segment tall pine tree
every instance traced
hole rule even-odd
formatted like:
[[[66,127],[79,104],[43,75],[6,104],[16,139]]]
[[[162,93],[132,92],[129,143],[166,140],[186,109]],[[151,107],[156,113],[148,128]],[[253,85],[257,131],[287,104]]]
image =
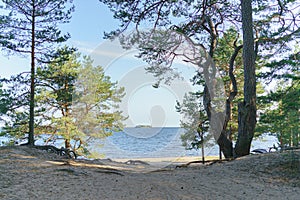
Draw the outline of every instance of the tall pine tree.
[[[24,54],[29,54],[31,62],[30,73],[30,81],[29,120],[28,145],[34,145],[34,119],[35,97],[35,76],[36,66],[38,63],[49,62],[54,49],[53,48],[54,45],[65,41],[71,36],[68,34],[63,35],[58,28],[58,24],[69,22],[72,13],[74,9],[74,6],[68,7],[68,3],[72,3],[72,0],[2,0],[5,5],[5,9],[9,12],[8,16],[10,20],[2,20],[4,27],[2,30],[2,36],[5,40],[1,44],[13,52]]]
[[[244,93],[244,98],[240,105],[240,121],[238,131],[237,142],[234,150],[232,141],[228,134],[228,115],[230,113],[226,107],[226,114],[223,127],[219,134],[218,144],[226,157],[238,156],[242,156],[249,153],[249,149],[254,133],[256,121],[256,86],[255,61],[259,58],[267,61],[272,60],[280,55],[289,49],[287,44],[291,42],[300,31],[298,24],[299,18],[298,10],[299,4],[296,0],[281,1],[283,0],[268,0],[254,1],[250,0],[236,1],[213,0],[193,1],[183,1],[179,0],[171,1],[163,1],[149,0],[145,1],[103,0],[98,0],[108,6],[114,14],[114,17],[121,22],[120,28],[105,35],[108,37],[115,37],[119,36],[127,29],[133,26],[139,35],[137,36],[142,36],[142,29],[147,28],[154,30],[165,29],[175,31],[183,35],[197,45],[204,47],[210,57],[215,61],[218,44],[225,31],[234,26],[238,34],[242,35],[246,46],[241,45],[237,45],[234,51],[230,57],[228,73],[234,86],[234,81],[236,74],[232,73],[236,63],[237,54],[245,47],[244,54],[244,71],[245,76]],[[150,64],[161,60],[161,58],[167,58],[167,67],[161,68],[157,65],[150,68],[155,76],[159,78],[159,82],[163,79],[171,79],[167,70],[172,69],[172,60],[178,55],[171,46],[163,46],[162,48],[160,43],[156,43],[153,48],[143,48],[142,55]],[[212,108],[213,104],[212,100],[213,96],[206,85],[203,95],[203,106],[211,123],[215,117],[211,117],[214,112]],[[230,104],[236,97],[238,87],[234,87],[228,93],[230,94],[225,105],[230,108]],[[127,40],[131,42],[139,42],[140,37],[132,37]],[[193,59],[184,58],[186,62],[193,62]],[[213,77],[215,69],[208,70]],[[246,18],[253,15],[253,20]],[[144,40],[144,44],[150,45]],[[242,17],[245,22],[242,24]],[[241,4],[243,8],[241,14]],[[207,84],[210,79],[206,79]]]

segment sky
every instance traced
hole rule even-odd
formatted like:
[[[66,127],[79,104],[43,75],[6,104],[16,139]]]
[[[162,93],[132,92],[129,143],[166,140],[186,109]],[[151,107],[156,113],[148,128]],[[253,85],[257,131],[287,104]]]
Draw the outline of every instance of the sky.
[[[84,54],[88,54],[92,52],[103,40],[104,31],[112,30],[118,26],[118,21],[113,19],[112,14],[106,6],[101,3],[97,0],[88,0],[84,1],[80,0],[74,0],[75,7],[75,11],[72,15],[71,23],[62,25],[61,29],[64,33],[69,32],[71,35],[71,37],[66,44],[77,47],[79,51]],[[0,74],[2,77],[21,72],[25,70],[29,69],[30,63],[29,58],[22,58],[22,56],[16,56],[4,57],[2,52],[2,56],[0,53],[0,64],[1,70]]]
[[[103,66],[107,75],[111,76],[113,81],[118,81],[121,86],[125,87],[126,95],[121,104],[120,108],[128,118],[125,125],[129,126],[144,125],[178,127],[180,124],[181,116],[176,112],[175,108],[176,100],[182,101],[184,93],[192,90],[191,85],[187,84],[195,70],[194,68],[185,64],[181,64],[182,70],[186,78],[182,81],[179,80],[170,85],[163,85],[156,90],[151,86],[156,82],[153,76],[145,73],[144,68],[147,64],[139,60],[134,56],[137,51],[126,51],[122,49],[117,41],[107,41],[103,39],[104,33],[117,29],[119,24],[117,20],[113,19],[113,15],[108,8],[97,0],[74,0],[75,7],[75,11],[72,16],[71,23],[60,26],[62,31],[71,33],[71,37],[66,44],[75,47],[84,55],[89,55],[95,60],[94,64]],[[30,70],[30,61],[29,57],[15,56],[7,56],[2,53],[0,56],[0,77],[6,77],[26,71]]]

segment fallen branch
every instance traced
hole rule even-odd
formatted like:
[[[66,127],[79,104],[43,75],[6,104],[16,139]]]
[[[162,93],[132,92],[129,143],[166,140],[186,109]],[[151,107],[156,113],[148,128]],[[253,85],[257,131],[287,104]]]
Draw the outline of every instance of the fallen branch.
[[[51,152],[56,154],[62,156],[66,155],[68,158],[72,158],[76,159],[77,157],[76,153],[73,151],[66,148],[60,148],[60,149],[54,146],[50,145],[44,145],[42,146],[33,146],[33,148],[44,150],[48,151],[46,152]]]
[[[212,165],[216,163],[220,163],[234,160],[234,158],[227,158],[229,159],[214,160],[206,160],[205,159],[204,164],[210,163],[207,165]],[[192,161],[184,164],[178,165],[174,168],[180,168],[187,167],[192,164],[198,163],[203,164],[203,161],[202,160],[198,160],[196,161]]]

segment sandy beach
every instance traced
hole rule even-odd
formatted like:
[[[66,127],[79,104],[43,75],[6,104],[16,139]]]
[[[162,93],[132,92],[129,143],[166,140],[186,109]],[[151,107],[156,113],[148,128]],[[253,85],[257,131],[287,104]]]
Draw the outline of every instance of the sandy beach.
[[[91,161],[85,160],[69,160],[57,155],[40,150],[24,147],[0,147],[0,198],[5,200],[32,199],[109,199],[113,200],[148,199],[154,200],[163,199],[177,200],[184,199],[280,199],[299,199],[300,195],[300,151],[251,155],[231,161],[204,165],[199,163],[184,165],[184,163],[191,161],[195,158],[186,158],[159,169],[157,163],[169,162],[168,158],[162,159],[146,158],[139,162],[127,162],[122,160],[114,161],[108,159]]]

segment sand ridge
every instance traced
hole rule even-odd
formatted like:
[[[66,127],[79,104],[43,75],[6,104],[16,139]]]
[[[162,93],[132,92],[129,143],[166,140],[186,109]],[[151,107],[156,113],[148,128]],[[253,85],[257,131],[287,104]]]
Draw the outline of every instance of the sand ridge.
[[[300,195],[300,151],[291,152],[247,156],[230,162],[217,163],[212,165],[193,164],[185,167],[176,167],[172,165],[160,169],[150,170],[153,165],[143,163],[127,164],[123,162],[117,162],[106,159],[90,161],[64,159],[60,156],[27,147],[0,147],[0,199],[102,199],[123,200],[138,199],[169,199],[173,200],[186,199],[289,199],[299,199]]]

